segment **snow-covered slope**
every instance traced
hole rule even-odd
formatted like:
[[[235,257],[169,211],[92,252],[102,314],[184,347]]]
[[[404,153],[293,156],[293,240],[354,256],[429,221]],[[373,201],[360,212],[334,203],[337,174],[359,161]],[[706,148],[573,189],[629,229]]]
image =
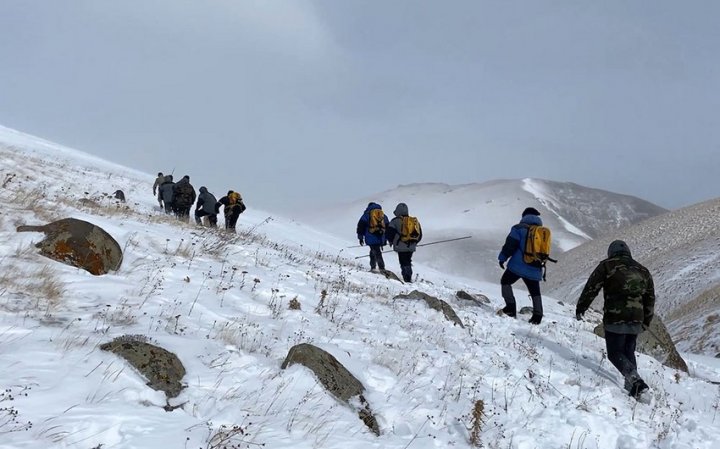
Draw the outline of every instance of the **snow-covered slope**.
[[[418,264],[421,281],[409,286],[370,273],[341,249],[354,241],[337,239],[296,222],[251,209],[241,216],[237,237],[178,222],[156,211],[150,187],[154,177],[101,163],[88,156],[11,132],[12,146],[7,146],[8,132],[0,131],[0,338],[0,448],[154,449],[159,448],[389,448],[402,449],[468,447],[475,428],[478,446],[496,449],[716,448],[720,441],[720,429],[714,421],[720,401],[718,386],[667,368],[647,356],[639,355],[640,370],[654,389],[650,404],[638,403],[624,394],[619,376],[603,356],[603,342],[591,333],[594,323],[574,321],[572,307],[546,298],[546,317],[540,327],[494,314],[501,303],[497,286],[456,277]],[[33,245],[42,235],[14,232],[17,224],[37,224],[69,216],[91,221],[111,233],[125,250],[123,264],[117,272],[99,277],[40,256]],[[177,354],[186,367],[185,389],[170,404],[182,406],[166,413],[164,394],[149,388],[140,374],[115,355],[100,350],[98,345],[125,334],[138,334]],[[283,370],[280,366],[292,345],[309,342],[330,352],[366,386],[365,398],[379,421],[380,437],[370,432],[351,409],[326,392],[308,369],[295,365]],[[456,326],[420,301],[392,299],[416,287],[451,303],[465,326]],[[720,381],[720,368],[712,358],[692,360],[693,374]],[[489,296],[490,308],[454,297],[458,289]],[[120,187],[129,198],[128,208],[104,195]],[[297,311],[287,307],[294,298],[302,306]]]
[[[548,281],[548,294],[570,301],[576,301],[589,274],[600,260],[605,257],[609,243],[615,239],[622,239],[627,241],[635,258],[648,267],[654,278],[657,298],[656,310],[665,320],[666,326],[678,344],[679,349],[712,355],[720,353],[720,249],[720,199],[715,199],[665,214],[617,231],[587,243],[565,254],[553,271],[553,275]]]
[[[484,183],[455,186],[434,183],[405,185],[345,204],[327,209],[312,208],[302,215],[303,220],[336,236],[354,240],[357,221],[370,200],[381,204],[390,218],[397,202],[408,203],[411,215],[416,215],[421,222],[425,236],[424,243],[470,235],[472,239],[425,247],[418,251],[415,260],[437,269],[476,279],[494,280],[501,274],[497,262],[497,254],[511,226],[519,221],[521,213],[528,205],[540,209],[543,222],[553,230],[554,255],[558,256],[564,252],[587,241],[602,232],[616,229],[665,212],[663,208],[633,197],[581,186],[571,183],[562,183],[536,179],[498,180]],[[365,249],[354,249],[358,255],[365,254]]]

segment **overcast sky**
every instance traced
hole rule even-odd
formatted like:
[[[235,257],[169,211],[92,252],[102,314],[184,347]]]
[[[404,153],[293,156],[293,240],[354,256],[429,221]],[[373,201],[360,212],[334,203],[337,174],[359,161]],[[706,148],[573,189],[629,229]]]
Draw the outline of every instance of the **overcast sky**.
[[[276,212],[344,202],[410,182],[472,183],[499,178],[537,177],[580,184],[635,195],[671,209],[720,195],[720,2],[716,1],[417,1],[65,0],[0,0],[0,124],[49,139],[149,173],[189,174],[196,189],[204,184],[219,196],[231,188],[241,192],[249,205]]]

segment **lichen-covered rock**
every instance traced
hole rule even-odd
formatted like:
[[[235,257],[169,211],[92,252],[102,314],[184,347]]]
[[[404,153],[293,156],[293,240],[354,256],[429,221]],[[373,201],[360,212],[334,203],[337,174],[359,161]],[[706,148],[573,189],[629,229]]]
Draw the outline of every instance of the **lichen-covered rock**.
[[[425,301],[430,308],[442,312],[446,319],[463,328],[465,327],[454,310],[449,304],[444,301],[430,295],[416,290],[414,290],[408,294],[402,294],[398,295],[393,299],[420,299]]]
[[[40,226],[19,226],[16,232],[42,232],[46,234],[45,238],[36,244],[42,254],[47,257],[86,270],[94,275],[101,275],[119,269],[123,257],[122,250],[116,240],[100,227],[82,220],[71,218],[63,219]]]
[[[650,328],[639,335],[637,342],[637,350],[642,353],[649,355],[669,367],[687,372],[689,371],[686,363],[677,350],[675,345],[665,326],[659,317],[655,316],[651,323]],[[603,338],[605,334],[603,324],[601,323],[593,329],[595,334]]]
[[[380,434],[378,424],[363,395],[365,389],[361,382],[352,375],[336,358],[327,352],[315,346],[308,344],[299,344],[292,347],[281,366],[282,370],[291,365],[298,363],[310,369],[327,391],[340,400],[352,407],[350,400],[357,396],[362,407],[357,411],[360,418],[376,435]]]
[[[186,373],[184,367],[176,355],[162,348],[149,343],[141,336],[127,336],[116,337],[113,341],[100,345],[102,350],[111,352],[125,359],[148,380],[147,385],[156,390],[164,391],[168,399],[176,397],[184,387],[182,380]]]
[[[463,300],[472,301],[478,304],[490,304],[490,300],[486,296],[481,294],[477,294],[473,295],[463,290],[456,291],[456,298]]]

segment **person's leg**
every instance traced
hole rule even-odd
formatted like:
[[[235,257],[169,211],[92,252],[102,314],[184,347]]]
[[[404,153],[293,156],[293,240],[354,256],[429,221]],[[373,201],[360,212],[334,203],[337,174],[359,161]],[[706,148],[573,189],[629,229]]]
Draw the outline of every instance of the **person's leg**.
[[[647,384],[642,380],[637,372],[637,367],[632,361],[635,357],[634,352],[637,336],[632,334],[618,334],[605,330],[606,347],[609,360],[621,374],[625,378],[624,387],[631,395],[636,396],[638,393],[647,389]],[[629,348],[633,348],[632,358],[629,358],[626,353]]]
[[[209,215],[209,214],[201,209],[196,209],[194,214],[195,218],[195,222],[199,225],[202,224],[202,217]]]
[[[208,218],[210,226],[210,227],[217,228],[217,214],[208,214]]]
[[[377,265],[377,251],[380,247],[376,245],[368,245],[369,249],[369,253],[370,265],[371,270],[375,270],[375,269]]]
[[[240,214],[239,213],[237,208],[233,208],[230,215],[229,220],[229,229],[235,232],[236,223],[237,223]]]
[[[543,310],[542,299],[540,291],[540,285],[539,281],[522,278],[525,284],[531,297],[533,306],[533,311],[531,319],[528,321],[532,324],[540,324],[543,316]]]
[[[500,280],[501,286],[501,293],[506,305],[502,310],[502,312],[511,317],[515,317],[517,312],[516,300],[515,299],[512,288],[512,284],[516,282],[520,277],[513,273],[509,270],[505,270]]]
[[[377,247],[376,258],[377,263],[380,270],[383,271],[385,270],[385,265],[382,253],[382,247],[378,245]]]
[[[411,266],[412,252],[398,252],[399,261],[401,269],[401,273],[404,281],[407,282],[412,282],[412,268]]]

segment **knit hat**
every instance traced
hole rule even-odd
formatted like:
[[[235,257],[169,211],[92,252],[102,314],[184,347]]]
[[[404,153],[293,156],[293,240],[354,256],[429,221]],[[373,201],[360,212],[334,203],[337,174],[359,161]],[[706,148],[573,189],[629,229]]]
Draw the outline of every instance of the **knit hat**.
[[[528,207],[523,211],[522,216],[523,217],[527,215],[532,215],[539,216],[541,215],[539,211],[536,209],[532,207]]]
[[[628,246],[625,241],[619,240],[615,240],[609,245],[608,250],[608,258],[621,255],[631,256],[630,250]]]

